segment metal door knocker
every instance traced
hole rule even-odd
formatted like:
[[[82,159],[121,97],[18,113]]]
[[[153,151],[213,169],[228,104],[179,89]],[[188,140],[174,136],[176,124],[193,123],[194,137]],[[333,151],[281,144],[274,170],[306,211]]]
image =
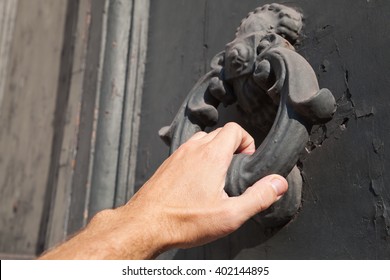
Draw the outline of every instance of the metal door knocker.
[[[226,45],[225,50],[214,57],[211,63],[212,70],[200,78],[188,95],[170,126],[162,128],[159,132],[160,137],[169,145],[171,153],[195,133],[216,124],[218,117],[218,106],[221,102],[226,106],[237,103],[246,117],[259,128],[269,131],[266,137],[252,156],[241,154],[235,155],[228,171],[225,189],[230,196],[240,195],[250,186],[264,176],[275,173],[285,176],[289,183],[289,190],[279,201],[266,211],[254,217],[256,221],[267,227],[279,226],[289,221],[297,211],[301,202],[302,179],[296,163],[308,140],[312,125],[325,123],[331,119],[336,109],[335,99],[329,90],[319,88],[315,73],[307,61],[295,51],[293,45],[298,38],[302,28],[302,14],[294,9],[280,4],[269,4],[256,9],[245,18],[237,30],[235,39]]]

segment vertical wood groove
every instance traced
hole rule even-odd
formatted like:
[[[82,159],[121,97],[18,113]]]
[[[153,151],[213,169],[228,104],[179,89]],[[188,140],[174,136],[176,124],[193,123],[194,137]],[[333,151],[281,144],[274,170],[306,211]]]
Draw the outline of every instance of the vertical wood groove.
[[[132,19],[132,26],[129,45],[129,50],[127,74],[124,105],[124,109],[122,121],[118,170],[116,186],[115,203],[116,207],[124,204],[134,193],[135,171],[140,121],[140,116],[142,97],[146,58],[149,14],[149,0],[135,0],[134,5]]]
[[[2,102],[4,94],[7,71],[8,59],[10,55],[10,50],[13,33],[15,23],[18,0],[2,0],[0,3],[0,114],[1,112]]]

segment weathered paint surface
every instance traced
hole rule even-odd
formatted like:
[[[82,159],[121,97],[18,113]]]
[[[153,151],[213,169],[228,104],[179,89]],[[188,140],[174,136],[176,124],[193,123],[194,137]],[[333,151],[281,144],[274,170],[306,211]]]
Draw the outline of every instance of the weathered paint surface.
[[[123,204],[133,192],[133,186],[138,136],[139,118],[146,51],[149,1],[64,0],[55,4],[48,5],[43,1],[36,2],[33,10],[29,5],[31,1],[25,1],[19,6],[13,43],[14,49],[9,55],[12,60],[8,72],[10,81],[19,87],[7,85],[6,99],[1,112],[6,112],[0,121],[4,132],[0,139],[0,149],[1,189],[0,258],[32,258],[84,227],[92,211],[88,213],[89,206],[100,210],[98,203],[106,202],[103,208]],[[99,167],[110,167],[112,183],[91,182],[91,171],[100,172]],[[95,149],[96,138],[107,140],[106,144],[116,143],[112,153],[100,142]],[[101,118],[107,118],[107,112],[115,113],[114,126],[107,125]],[[111,190],[110,196],[100,193],[90,202],[91,193],[95,194],[103,187]],[[98,161],[101,153],[109,154],[103,165]],[[108,100],[122,96],[114,107]],[[37,154],[42,157],[41,161],[29,159]],[[25,166],[31,170],[27,177],[24,171]],[[6,64],[5,59],[0,59],[1,67]],[[121,79],[122,86],[113,82]],[[100,129],[96,130],[100,116]],[[114,84],[116,90],[114,96],[112,90]]]
[[[59,78],[62,46],[67,1],[20,0],[18,4],[12,44],[8,60],[8,78],[5,85],[3,99],[0,113],[0,252],[16,254],[34,255],[37,249],[39,236],[40,225],[43,212],[50,161],[54,129],[53,124]]]
[[[390,150],[386,149],[390,136],[389,124],[390,112],[388,108],[390,98],[387,92],[390,82],[388,77],[390,58],[388,47],[390,43],[390,31],[387,27],[390,2],[385,0],[351,0],[345,1],[297,0],[290,4],[302,8],[305,18],[304,36],[297,49],[309,62],[316,72],[320,86],[329,88],[336,97],[338,109],[333,121],[325,126],[315,128],[311,141],[301,159],[301,167],[304,181],[303,200],[300,212],[289,224],[279,230],[264,232],[251,220],[235,233],[210,245],[185,251],[171,252],[163,256],[167,258],[306,259],[377,259],[390,258],[390,176],[386,172],[390,167]],[[147,67],[142,109],[136,186],[140,187],[151,175],[168,154],[168,149],[158,137],[157,132],[159,128],[170,123],[181,103],[197,79],[207,72],[210,59],[223,48],[234,36],[235,29],[248,12],[268,2],[251,0],[236,1],[232,0],[198,1],[169,0],[151,2],[151,12]],[[247,127],[250,132],[256,131],[244,123],[233,107],[223,112],[220,124],[233,119]],[[263,136],[257,135],[260,142]]]

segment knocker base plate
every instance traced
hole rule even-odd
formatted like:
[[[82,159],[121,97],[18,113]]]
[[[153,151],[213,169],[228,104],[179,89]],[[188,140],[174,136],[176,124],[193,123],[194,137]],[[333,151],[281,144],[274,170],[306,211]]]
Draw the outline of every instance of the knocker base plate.
[[[307,61],[295,51],[293,45],[299,38],[302,27],[302,14],[293,8],[278,4],[269,4],[258,8],[248,14],[237,30],[234,40],[226,45],[225,50],[216,55],[211,63],[211,71],[204,75],[191,90],[170,126],[162,128],[159,132],[162,139],[169,145],[172,153],[195,133],[215,125],[219,117],[218,107],[221,103],[226,106],[236,104],[247,121],[267,135],[254,154],[250,156],[241,154],[234,156],[227,175],[225,189],[229,195],[236,196],[241,194],[258,180],[267,175],[275,173],[286,177],[290,186],[288,191],[280,200],[267,210],[253,218],[264,227],[278,227],[288,222],[297,212],[301,204],[302,180],[300,172],[296,165],[300,155],[309,139],[310,132],[313,125],[325,123],[331,119],[336,109],[334,97],[329,90],[319,88],[316,75]]]

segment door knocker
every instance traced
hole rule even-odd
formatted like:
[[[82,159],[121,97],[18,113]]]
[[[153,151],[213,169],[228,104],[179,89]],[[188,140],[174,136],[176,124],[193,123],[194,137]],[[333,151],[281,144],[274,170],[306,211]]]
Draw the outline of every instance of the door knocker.
[[[293,45],[297,40],[302,28],[302,14],[293,8],[278,4],[269,4],[256,9],[245,18],[237,30],[235,39],[226,45],[225,50],[214,57],[211,63],[211,71],[204,75],[191,90],[170,126],[162,128],[159,132],[160,137],[170,146],[170,154],[195,133],[216,124],[218,117],[217,107],[221,103],[226,106],[237,103],[244,115],[259,128],[270,132],[252,156],[240,154],[234,156],[227,175],[225,189],[230,196],[240,195],[250,186],[264,176],[275,173],[285,176],[289,183],[289,190],[279,201],[266,211],[253,218],[261,224],[270,227],[279,226],[289,221],[297,211],[301,203],[302,179],[296,163],[309,138],[310,131],[313,125],[325,123],[331,119],[336,109],[335,99],[329,89],[319,89],[317,78],[309,63],[295,51]]]

